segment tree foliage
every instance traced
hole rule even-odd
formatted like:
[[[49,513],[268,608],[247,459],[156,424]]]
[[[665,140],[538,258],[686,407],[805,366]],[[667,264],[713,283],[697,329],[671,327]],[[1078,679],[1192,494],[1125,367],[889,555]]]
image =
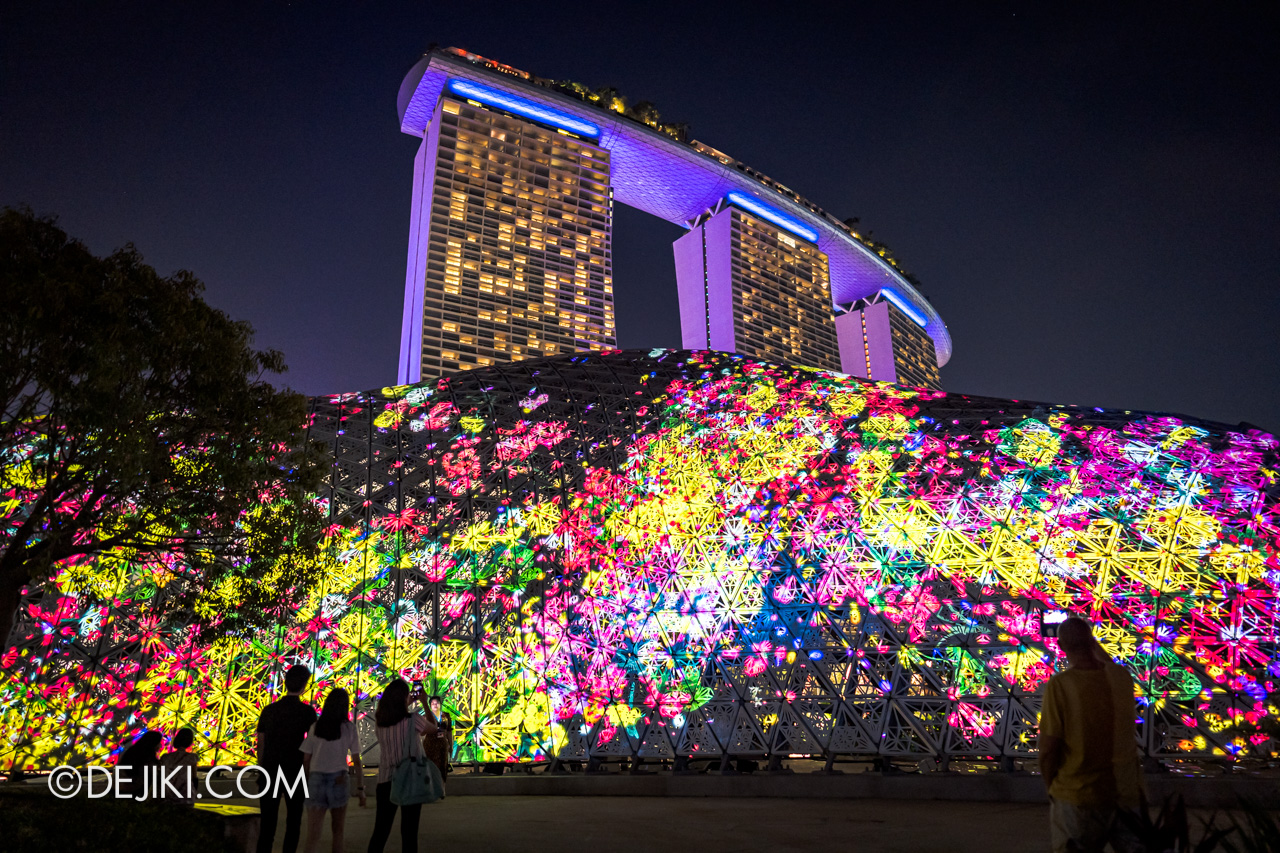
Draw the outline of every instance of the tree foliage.
[[[0,215],[0,399],[0,637],[7,637],[22,594],[64,571],[98,585],[109,584],[112,564],[151,565],[167,614],[195,619],[204,635],[231,632],[272,621],[322,570],[321,511],[311,498],[323,475],[325,454],[302,441],[307,406],[303,395],[273,387],[265,377],[286,370],[281,353],[252,349],[252,329],[202,300],[203,284],[188,271],[161,277],[131,245],[99,259],[50,219],[6,207]]]

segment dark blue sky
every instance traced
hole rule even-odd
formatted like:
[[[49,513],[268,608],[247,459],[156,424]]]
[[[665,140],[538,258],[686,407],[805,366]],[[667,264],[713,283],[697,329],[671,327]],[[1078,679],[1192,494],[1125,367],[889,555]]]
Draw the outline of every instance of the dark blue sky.
[[[217,3],[192,11],[185,4],[44,2],[0,10],[0,204],[28,203],[103,254],[131,240],[162,273],[189,267],[207,283],[209,301],[254,324],[258,343],[285,351],[291,385],[311,394],[361,389],[394,382],[402,299],[414,139],[399,133],[394,104],[401,77],[431,42],[460,46],[542,75],[616,87],[634,100],[653,100],[665,119],[689,122],[693,136],[745,161],[889,243],[949,324],[956,353],[941,377],[951,391],[1111,407],[1165,410],[1280,429],[1280,363],[1275,342],[1280,295],[1280,29],[1242,4],[1079,4],[1001,3],[665,4]],[[623,347],[678,346],[671,244],[681,229],[619,206],[614,251],[619,339]]]

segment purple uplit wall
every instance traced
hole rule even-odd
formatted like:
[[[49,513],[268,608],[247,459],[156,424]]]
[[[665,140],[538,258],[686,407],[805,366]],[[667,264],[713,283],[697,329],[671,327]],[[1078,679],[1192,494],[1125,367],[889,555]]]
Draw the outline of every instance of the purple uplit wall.
[[[703,347],[726,352],[737,352],[734,324],[732,268],[732,208],[726,208],[693,229],[672,244],[676,261],[677,283],[680,304],[682,341],[685,348]]]
[[[398,385],[421,382],[422,328],[427,251],[432,190],[439,136],[440,102],[437,102],[434,117],[415,158],[409,241],[406,271],[405,299],[398,371]]]
[[[685,233],[673,243],[681,327],[682,348],[691,349],[709,349],[708,315],[703,239],[704,235],[700,226]]]
[[[835,322],[838,338],[842,370],[848,374],[877,381],[898,382],[893,352],[892,336],[887,302],[880,302],[836,317]]]

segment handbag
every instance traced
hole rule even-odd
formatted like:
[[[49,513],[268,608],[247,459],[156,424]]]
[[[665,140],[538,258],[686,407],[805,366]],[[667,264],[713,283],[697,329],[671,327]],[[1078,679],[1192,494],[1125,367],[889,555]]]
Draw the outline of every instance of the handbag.
[[[409,754],[396,765],[392,775],[390,797],[392,803],[399,806],[434,803],[444,797],[444,782],[435,763],[426,758],[411,718],[407,718],[401,723],[410,729],[404,734],[410,741]]]

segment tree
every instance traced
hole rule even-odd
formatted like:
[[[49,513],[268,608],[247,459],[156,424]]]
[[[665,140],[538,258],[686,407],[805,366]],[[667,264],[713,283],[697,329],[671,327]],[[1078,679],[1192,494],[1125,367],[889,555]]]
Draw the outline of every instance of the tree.
[[[602,87],[594,91],[591,98],[605,108],[620,113],[625,113],[626,109],[626,100],[616,88],[612,87]]]
[[[281,353],[251,348],[252,328],[202,301],[203,284],[187,271],[162,278],[131,245],[101,259],[60,229],[53,218],[37,217],[28,210],[4,208],[0,220],[0,400],[0,641],[8,637],[24,586],[33,590],[63,573],[89,573],[102,566],[149,567],[166,591],[154,604],[169,614],[191,618],[206,636],[271,623],[322,573],[321,510],[312,497],[324,473],[325,453],[301,440],[307,411],[303,395],[274,388],[264,377],[286,370]]]
[[[627,115],[643,123],[653,126],[657,126],[660,121],[660,114],[655,105],[649,101],[641,101],[626,110]]]
[[[593,94],[591,90],[583,84],[568,80],[561,81],[552,81],[551,85],[560,90],[573,95],[583,100],[593,100]]]
[[[676,122],[672,123],[664,123],[659,126],[659,130],[682,142],[687,142],[689,138],[690,130],[689,124],[685,122]]]

